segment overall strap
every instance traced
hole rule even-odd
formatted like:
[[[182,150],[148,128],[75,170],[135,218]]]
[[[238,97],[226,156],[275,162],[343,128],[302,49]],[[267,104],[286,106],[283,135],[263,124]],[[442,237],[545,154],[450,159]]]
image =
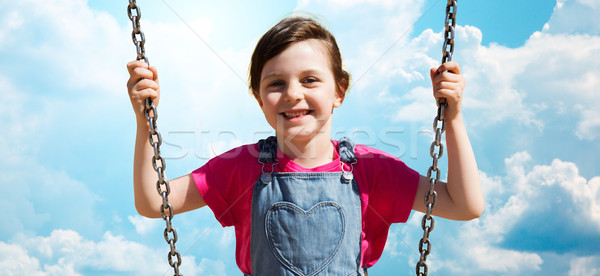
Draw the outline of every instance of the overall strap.
[[[275,136],[271,136],[267,138],[259,140],[258,144],[259,152],[260,150],[258,161],[261,163],[272,163],[276,161],[277,145],[277,140]],[[348,137],[344,137],[339,140],[338,144],[338,148],[341,161],[345,163],[353,163],[357,162],[354,151],[355,145],[353,141]]]
[[[260,150],[258,161],[261,163],[273,163],[276,161],[277,145],[277,140],[275,136],[271,136],[266,139],[263,139],[259,140],[258,144],[259,152]]]
[[[356,159],[354,150],[355,146],[354,142],[348,137],[344,137],[340,139],[338,143],[338,147],[340,158],[342,162],[352,164],[356,163],[357,159]]]

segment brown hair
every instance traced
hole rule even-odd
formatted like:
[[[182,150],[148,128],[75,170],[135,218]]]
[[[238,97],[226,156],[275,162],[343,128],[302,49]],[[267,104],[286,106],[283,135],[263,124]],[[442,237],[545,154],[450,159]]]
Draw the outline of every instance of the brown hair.
[[[294,43],[309,39],[317,39],[323,44],[329,55],[331,63],[331,67],[336,82],[339,95],[343,98],[349,86],[350,76],[348,72],[342,69],[342,62],[341,55],[334,36],[326,29],[313,19],[304,17],[289,17],[282,20],[265,33],[258,42],[252,55],[249,70],[249,77],[250,89],[255,98],[259,100],[260,79],[264,65],[272,58],[278,55]]]

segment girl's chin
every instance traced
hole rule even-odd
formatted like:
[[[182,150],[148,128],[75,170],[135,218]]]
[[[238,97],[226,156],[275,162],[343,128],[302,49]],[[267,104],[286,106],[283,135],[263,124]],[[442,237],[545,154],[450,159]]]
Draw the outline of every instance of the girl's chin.
[[[314,131],[308,130],[305,128],[286,128],[282,130],[277,132],[278,135],[283,135],[284,140],[287,141],[303,141],[312,139],[318,132]]]

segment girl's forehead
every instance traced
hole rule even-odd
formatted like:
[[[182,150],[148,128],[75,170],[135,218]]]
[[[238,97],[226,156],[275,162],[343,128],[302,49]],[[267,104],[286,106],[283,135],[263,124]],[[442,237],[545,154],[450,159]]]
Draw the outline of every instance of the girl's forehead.
[[[313,69],[319,69],[324,70],[331,69],[331,61],[326,48],[322,41],[315,39],[309,39],[293,43],[280,53],[266,62],[263,68],[262,75],[272,70],[290,70],[305,67],[316,67]]]

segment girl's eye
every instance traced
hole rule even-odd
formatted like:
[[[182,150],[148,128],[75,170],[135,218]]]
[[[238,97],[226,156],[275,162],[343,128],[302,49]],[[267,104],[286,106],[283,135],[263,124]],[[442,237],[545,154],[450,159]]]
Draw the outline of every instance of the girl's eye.
[[[302,82],[307,84],[311,84],[318,81],[316,78],[312,77],[309,77],[305,78]]]
[[[284,85],[284,82],[280,81],[275,81],[271,83],[268,85],[271,87],[276,87]]]

